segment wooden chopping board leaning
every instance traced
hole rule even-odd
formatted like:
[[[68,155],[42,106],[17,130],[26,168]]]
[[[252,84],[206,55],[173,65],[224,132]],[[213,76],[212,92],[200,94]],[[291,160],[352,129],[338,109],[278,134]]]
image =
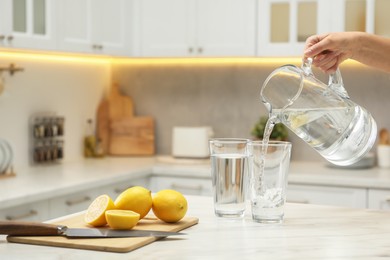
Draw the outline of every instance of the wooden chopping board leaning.
[[[131,97],[120,94],[119,84],[113,84],[110,90],[109,96],[100,103],[97,113],[97,135],[100,140],[104,150],[109,155],[123,156],[136,155],[153,155],[155,152],[155,146],[154,142],[155,138],[154,127],[154,119],[150,116],[134,116],[134,106]]]

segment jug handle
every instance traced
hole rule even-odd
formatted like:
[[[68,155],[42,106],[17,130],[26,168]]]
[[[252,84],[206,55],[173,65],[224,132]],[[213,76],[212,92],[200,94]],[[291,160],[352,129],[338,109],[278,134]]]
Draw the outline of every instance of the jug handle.
[[[329,75],[329,80],[328,84],[329,88],[336,92],[339,96],[345,99],[349,99],[350,98],[345,88],[344,87],[341,75],[339,68],[337,68],[337,70]]]
[[[349,95],[344,87],[342,79],[341,74],[338,68],[335,72],[330,74],[329,77],[328,87],[336,93],[342,98],[347,99],[349,99]],[[305,75],[308,76],[314,76],[311,69],[312,62],[312,58],[308,58],[303,60],[302,65],[302,71],[303,69]]]

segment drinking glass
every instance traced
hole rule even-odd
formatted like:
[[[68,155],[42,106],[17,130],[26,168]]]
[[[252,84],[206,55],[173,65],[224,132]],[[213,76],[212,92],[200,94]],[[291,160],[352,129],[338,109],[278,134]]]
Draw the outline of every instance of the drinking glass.
[[[209,141],[211,162],[212,181],[214,200],[214,206],[215,214],[220,217],[240,218],[244,216],[246,204],[245,202],[247,189],[249,181],[250,154],[248,148],[249,139],[229,138],[217,138]]]
[[[253,155],[252,162],[250,182],[250,195],[252,215],[252,219],[257,222],[268,223],[282,223],[284,216],[284,207],[286,199],[287,178],[289,169],[291,150],[291,142],[273,141],[268,142],[268,144],[262,141],[254,141],[249,144],[250,152]]]

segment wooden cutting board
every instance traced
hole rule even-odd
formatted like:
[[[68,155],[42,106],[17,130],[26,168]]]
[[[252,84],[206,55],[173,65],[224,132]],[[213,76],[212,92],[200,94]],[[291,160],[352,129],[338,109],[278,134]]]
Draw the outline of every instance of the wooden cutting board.
[[[112,238],[90,238],[78,239],[74,238],[70,239],[60,236],[8,236],[7,238],[8,242],[39,245],[83,249],[123,253],[131,251],[151,243],[162,238],[149,237]],[[152,217],[152,218],[140,220],[140,221],[134,229],[143,229],[165,231],[172,231],[174,232],[183,230],[198,223],[198,218],[192,217],[186,217],[176,223],[169,224]],[[83,219],[84,215],[80,214],[78,215],[73,215],[66,219],[53,223],[67,226],[70,228],[88,228]],[[187,234],[174,239],[187,239]],[[170,239],[169,238],[163,238],[164,239]]]
[[[110,131],[109,154],[114,155],[152,155],[155,153],[155,149],[154,126],[154,118],[147,116],[141,117],[125,118],[112,121],[110,123]]]
[[[111,88],[107,100],[108,98],[109,112],[109,118],[111,121],[124,118],[129,118],[134,117],[134,105],[132,99],[128,96],[122,95],[120,92],[120,88],[118,84],[114,83]]]

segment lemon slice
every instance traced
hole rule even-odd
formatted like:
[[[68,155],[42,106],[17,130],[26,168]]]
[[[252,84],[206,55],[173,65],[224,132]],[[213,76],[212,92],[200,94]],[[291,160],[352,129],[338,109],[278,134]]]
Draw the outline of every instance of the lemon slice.
[[[105,216],[108,224],[112,229],[130,229],[134,227],[138,222],[140,218],[140,214],[137,213],[133,211],[127,210],[109,210],[105,212]]]
[[[99,226],[103,226],[107,224],[105,213],[108,210],[116,209],[113,201],[108,195],[104,194],[99,196],[91,203],[86,212],[84,217],[84,221],[89,224],[96,227]]]

